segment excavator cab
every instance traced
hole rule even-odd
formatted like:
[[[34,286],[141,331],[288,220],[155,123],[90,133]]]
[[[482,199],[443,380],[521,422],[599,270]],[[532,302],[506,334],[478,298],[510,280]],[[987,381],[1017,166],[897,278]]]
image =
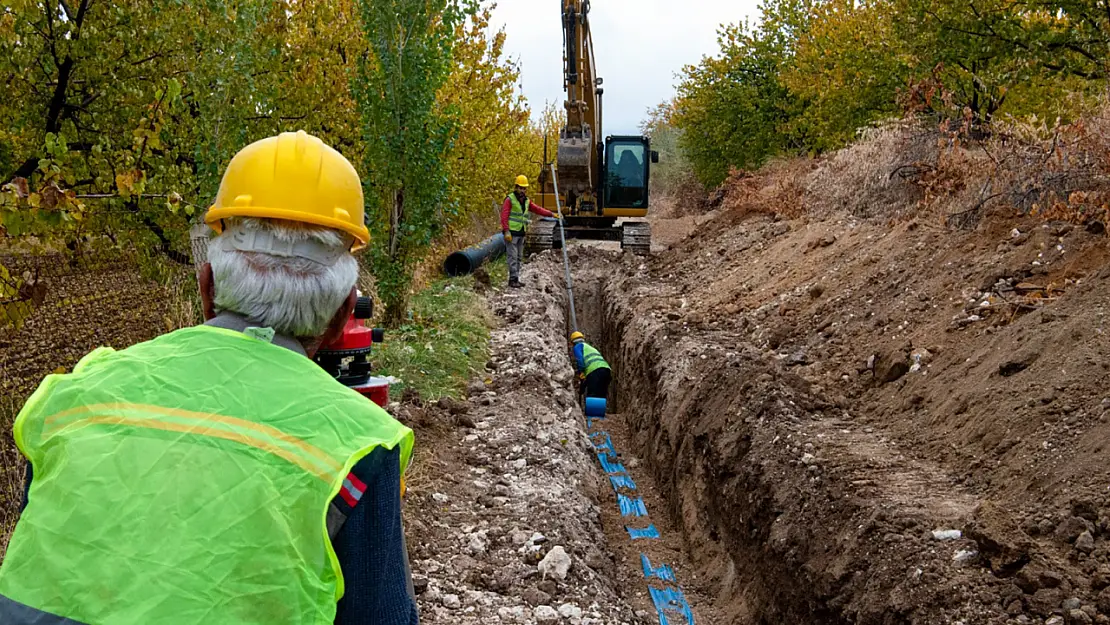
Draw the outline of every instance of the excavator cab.
[[[641,136],[611,136],[606,139],[603,193],[603,204],[607,215],[631,217],[646,216],[649,200],[649,187],[650,163],[658,162],[658,154],[650,150],[649,140]]]

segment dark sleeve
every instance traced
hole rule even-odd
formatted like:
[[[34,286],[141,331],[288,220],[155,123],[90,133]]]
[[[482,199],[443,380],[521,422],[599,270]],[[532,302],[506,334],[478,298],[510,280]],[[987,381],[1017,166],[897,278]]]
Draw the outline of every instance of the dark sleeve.
[[[20,510],[21,514],[27,505],[29,500],[29,492],[33,475],[33,470],[30,461],[25,461],[25,474],[23,494],[23,498]]]
[[[342,493],[333,504],[348,516],[332,542],[345,579],[345,594],[337,605],[336,625],[416,625],[420,622],[413,592],[401,515],[399,449],[391,450],[378,448],[356,465],[352,473],[366,488],[352,508]]]

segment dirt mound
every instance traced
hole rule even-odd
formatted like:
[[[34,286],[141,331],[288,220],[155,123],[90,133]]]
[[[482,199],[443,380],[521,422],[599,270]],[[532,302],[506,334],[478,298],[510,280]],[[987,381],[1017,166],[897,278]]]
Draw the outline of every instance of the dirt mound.
[[[711,576],[733,623],[821,622],[826,623],[1023,623],[1058,615],[1073,623],[1110,622],[1110,499],[1107,495],[1110,395],[1105,382],[1110,366],[1110,248],[1099,230],[1007,216],[986,216],[975,231],[954,231],[918,221],[880,224],[841,213],[809,222],[727,212],[648,262],[589,249],[579,261],[612,275],[602,292],[605,350],[617,367],[617,409],[627,416],[635,448],[646,460],[700,567]]]

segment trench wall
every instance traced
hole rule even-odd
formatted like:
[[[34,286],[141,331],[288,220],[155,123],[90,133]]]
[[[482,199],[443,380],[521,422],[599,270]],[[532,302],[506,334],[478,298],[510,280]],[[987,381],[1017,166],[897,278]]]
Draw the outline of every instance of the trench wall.
[[[612,267],[593,266],[575,276],[580,326],[613,364],[615,378],[611,409],[626,418],[635,452],[649,468],[675,525],[682,530],[688,555],[716,598],[716,608],[731,624],[840,623],[950,623],[970,613],[984,618],[994,609],[971,601],[982,572],[951,569],[949,555],[938,552],[920,538],[936,520],[936,509],[915,500],[920,478],[906,469],[906,499],[890,498],[882,490],[893,485],[870,483],[881,492],[863,493],[861,474],[886,471],[880,454],[868,459],[848,453],[836,454],[829,438],[846,425],[838,420],[843,411],[813,394],[804,381],[763,360],[761,354],[734,335],[693,330],[638,301],[646,286]],[[823,462],[826,444],[833,459]],[[847,435],[838,445],[855,445]]]

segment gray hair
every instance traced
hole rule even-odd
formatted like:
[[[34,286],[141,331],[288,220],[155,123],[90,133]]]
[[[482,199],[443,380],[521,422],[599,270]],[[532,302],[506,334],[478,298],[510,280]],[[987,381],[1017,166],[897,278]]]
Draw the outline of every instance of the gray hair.
[[[213,271],[215,296],[214,305],[217,312],[233,312],[244,316],[249,322],[295,338],[316,338],[322,335],[356,283],[359,269],[357,261],[349,252],[351,237],[333,229],[282,220],[249,218],[227,220],[223,232],[209,243],[208,259]],[[245,251],[236,241],[244,236],[271,239],[278,244],[273,247],[287,250],[298,248],[326,251],[332,262],[327,264],[309,257],[260,251]]]

